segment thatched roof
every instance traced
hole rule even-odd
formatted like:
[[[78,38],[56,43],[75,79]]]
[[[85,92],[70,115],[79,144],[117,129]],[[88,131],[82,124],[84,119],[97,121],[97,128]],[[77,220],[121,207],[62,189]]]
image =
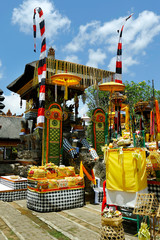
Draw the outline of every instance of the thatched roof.
[[[20,76],[7,86],[7,87],[9,90],[15,92],[16,94],[19,89],[20,89],[32,79],[34,75],[34,71],[36,66],[36,62],[38,61],[33,61],[35,62],[32,62],[28,64],[26,64],[25,68],[24,73]]]
[[[54,74],[61,73],[69,73],[74,74],[82,78],[79,85],[72,86],[68,88],[80,91],[81,95],[87,87],[93,85],[97,86],[100,82],[106,82],[110,81],[113,77],[114,73],[109,71],[96,68],[83,65],[65,61],[56,59],[52,59],[48,58],[46,60],[47,67],[46,78],[46,85],[51,86],[55,84],[53,83],[52,82],[51,78]],[[24,73],[6,87],[10,90],[20,95],[22,99],[28,99],[28,93],[30,99],[30,92],[35,92],[31,95],[33,95],[37,94],[36,89],[39,85],[38,78],[38,62],[40,61],[36,61],[26,64],[25,68]]]

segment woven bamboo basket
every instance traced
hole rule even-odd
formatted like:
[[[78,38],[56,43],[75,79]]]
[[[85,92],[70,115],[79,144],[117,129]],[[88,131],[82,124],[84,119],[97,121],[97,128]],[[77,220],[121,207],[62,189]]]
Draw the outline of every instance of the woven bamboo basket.
[[[100,240],[108,240],[106,239],[115,240],[123,240],[125,239],[123,226],[122,223],[117,226],[101,226],[101,235]]]
[[[102,226],[119,226],[122,222],[122,215],[119,215],[121,216],[110,218],[108,218],[101,216],[101,222]]]
[[[150,216],[154,214],[155,215],[157,214],[158,206],[158,201],[156,197],[155,193],[148,193],[150,194],[143,193],[145,194],[141,193],[138,193],[137,196],[135,207],[133,211],[133,214],[143,215],[146,216]]]
[[[157,216],[155,217],[160,218],[160,203],[159,205],[157,213]]]

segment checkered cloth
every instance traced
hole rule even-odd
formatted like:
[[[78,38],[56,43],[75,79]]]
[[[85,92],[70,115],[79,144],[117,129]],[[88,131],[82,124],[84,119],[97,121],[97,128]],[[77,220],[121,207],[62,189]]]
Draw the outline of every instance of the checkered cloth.
[[[78,141],[84,146],[87,148],[88,148],[89,152],[91,156],[94,160],[98,160],[99,158],[99,157],[95,149],[93,147],[92,149],[88,142],[85,138],[81,139]]]
[[[1,186],[5,186],[7,187],[2,188],[0,192],[0,201],[6,201],[8,202],[17,200],[26,199],[27,195],[27,181],[9,181],[7,178],[5,179],[1,177],[0,180],[0,182]]]
[[[4,192],[0,192],[0,200],[3,201],[7,201],[7,202],[19,200],[24,199],[26,199],[27,195],[27,190],[21,190],[23,191],[19,190],[21,191],[14,191],[6,192],[8,191]]]
[[[27,181],[27,185],[32,188],[37,188],[38,182],[38,181],[33,180],[35,181],[31,180],[28,179]]]
[[[84,205],[84,189],[82,188],[83,189],[79,189],[63,190],[50,192],[44,193],[40,193],[32,191],[29,188],[27,191],[27,207],[30,209],[40,212],[58,211],[62,210],[81,207]]]
[[[70,142],[65,138],[63,140],[63,145],[64,151],[68,153],[73,159],[77,157],[77,152],[75,148],[71,146]]]
[[[103,199],[103,189],[104,188],[100,187],[100,178],[95,177],[96,181],[96,186],[95,184],[93,189],[95,194],[95,202],[93,203],[98,204],[102,203]]]
[[[22,181],[24,182],[20,181],[22,182],[13,182],[9,181],[6,179],[1,178],[1,184],[2,184],[13,189],[27,189],[27,181]]]
[[[97,188],[94,188],[95,198],[95,202],[93,203],[98,204],[102,203],[103,199],[103,188],[101,187]]]
[[[96,177],[95,176],[96,184],[95,186],[94,184],[94,188],[99,188],[100,186],[100,178]]]
[[[148,184],[148,192],[151,193],[155,193],[158,200],[160,203],[160,185],[156,184],[157,183],[154,184],[150,182]]]

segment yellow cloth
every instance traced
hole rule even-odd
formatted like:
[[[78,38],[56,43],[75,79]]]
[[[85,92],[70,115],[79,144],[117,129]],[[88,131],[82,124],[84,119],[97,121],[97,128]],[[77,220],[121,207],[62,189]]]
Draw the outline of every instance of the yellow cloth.
[[[126,111],[125,120],[125,128],[126,132],[129,132],[129,108],[127,105],[126,108],[125,113]]]
[[[104,161],[107,166],[108,157],[109,151],[109,146],[107,146],[107,143],[106,145],[101,147],[101,149],[104,153]]]
[[[68,87],[69,86],[65,85],[65,92],[64,99],[67,100],[68,100]]]
[[[146,133],[146,137],[145,141],[148,142],[149,142],[149,133]]]
[[[79,172],[80,177],[84,178],[83,169],[83,165],[81,160],[80,165],[80,174]]]
[[[92,177],[92,181],[94,185],[96,185],[96,181],[95,176],[93,169],[91,171]]]
[[[107,180],[106,178],[107,184],[106,182],[107,189],[112,190],[121,191],[132,192],[136,192],[146,188],[147,186],[146,164],[146,159],[145,150],[140,149],[141,158],[135,159],[133,153],[136,151],[129,149],[131,150],[123,149],[123,156],[118,151],[113,150],[109,150],[109,154],[108,163],[106,167],[106,172]],[[138,162],[141,160],[141,163]]]
[[[93,170],[91,170],[91,172],[92,176],[91,176],[83,165],[82,161],[81,160],[80,167],[80,175],[79,173],[80,177],[84,177],[84,172],[85,174],[89,180],[93,182],[94,185],[96,185],[96,181],[95,176]]]
[[[157,141],[160,141],[160,133],[157,133]]]

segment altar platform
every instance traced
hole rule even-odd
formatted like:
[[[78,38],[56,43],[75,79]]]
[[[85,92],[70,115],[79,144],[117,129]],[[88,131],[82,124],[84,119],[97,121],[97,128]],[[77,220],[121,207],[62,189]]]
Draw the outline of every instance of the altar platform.
[[[10,176],[1,176],[0,179],[0,199],[1,201],[5,201],[9,202],[17,200],[26,199],[27,195],[27,180],[26,178],[22,178],[18,176],[14,176],[12,175]]]

